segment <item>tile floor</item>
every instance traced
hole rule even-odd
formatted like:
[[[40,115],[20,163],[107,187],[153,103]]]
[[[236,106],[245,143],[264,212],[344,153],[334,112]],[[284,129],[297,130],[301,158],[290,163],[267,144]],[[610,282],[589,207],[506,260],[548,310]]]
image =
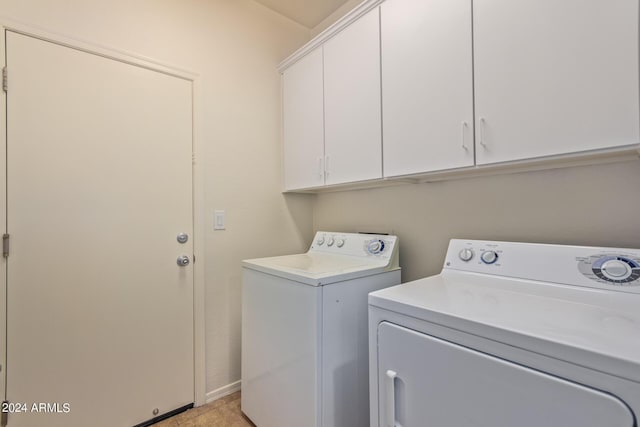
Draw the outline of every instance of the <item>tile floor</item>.
[[[153,425],[153,427],[255,427],[255,425],[242,415],[240,408],[240,392],[237,392],[200,407],[191,409],[159,423]]]

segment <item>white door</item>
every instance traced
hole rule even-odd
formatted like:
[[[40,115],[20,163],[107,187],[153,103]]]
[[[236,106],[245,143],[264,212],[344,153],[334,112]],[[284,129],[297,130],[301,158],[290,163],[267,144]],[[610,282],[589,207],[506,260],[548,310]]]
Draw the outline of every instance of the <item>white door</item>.
[[[383,321],[378,328],[378,388],[379,426],[419,427],[423,426],[444,427],[472,426],[477,427],[538,427],[542,426],[627,427],[635,426],[634,416],[626,405],[614,396],[486,354]]]
[[[284,179],[285,183],[285,190],[290,190],[320,186],[324,185],[324,133],[323,66],[322,47],[321,46],[283,72],[283,84]]]
[[[640,143],[639,116],[638,0],[474,0],[474,55],[477,165],[635,144]]]
[[[193,267],[178,267],[176,260],[182,254],[192,257],[192,85],[191,81],[8,31],[6,41],[7,68],[10,75],[7,97],[8,232],[11,236],[11,251],[7,261],[8,277],[7,400],[27,404],[27,414],[9,414],[9,427],[44,426],[130,426],[194,402],[193,323]],[[57,404],[62,413],[31,412],[33,403]],[[191,237],[185,245],[177,242],[176,235],[183,232]]]
[[[471,17],[471,0],[387,0],[381,6],[381,35],[384,174],[387,177],[470,166],[474,164],[473,118],[473,91]]]
[[[326,167],[326,184],[334,184],[380,178],[382,174],[380,72],[379,9],[375,8],[332,38],[324,46],[325,141]]]

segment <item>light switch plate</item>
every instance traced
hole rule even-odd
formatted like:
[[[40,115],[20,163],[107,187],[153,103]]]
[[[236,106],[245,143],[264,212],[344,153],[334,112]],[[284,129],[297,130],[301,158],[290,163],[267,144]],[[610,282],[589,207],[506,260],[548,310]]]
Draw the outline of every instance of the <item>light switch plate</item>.
[[[214,230],[225,230],[225,211],[223,210],[214,210]]]

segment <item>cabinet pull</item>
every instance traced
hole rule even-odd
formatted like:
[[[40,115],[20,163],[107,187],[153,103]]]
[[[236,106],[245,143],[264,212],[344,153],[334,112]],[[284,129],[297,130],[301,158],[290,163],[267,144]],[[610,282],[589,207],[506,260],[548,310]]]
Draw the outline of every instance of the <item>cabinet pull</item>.
[[[326,155],[328,156],[325,156],[325,179],[329,176],[330,172],[330,156]]]
[[[485,141],[485,119],[481,117],[480,120],[480,145],[485,148],[487,147]]]
[[[386,414],[385,427],[403,427],[396,421],[395,412],[395,380],[397,376],[396,372],[392,370],[386,370],[386,403],[387,405],[386,410]]]
[[[323,158],[319,156],[318,161],[318,175],[321,180],[324,178],[323,162]]]
[[[463,121],[462,123],[461,136],[461,144],[462,148],[466,151],[468,151],[468,148],[465,143],[465,129],[468,127],[467,122]]]

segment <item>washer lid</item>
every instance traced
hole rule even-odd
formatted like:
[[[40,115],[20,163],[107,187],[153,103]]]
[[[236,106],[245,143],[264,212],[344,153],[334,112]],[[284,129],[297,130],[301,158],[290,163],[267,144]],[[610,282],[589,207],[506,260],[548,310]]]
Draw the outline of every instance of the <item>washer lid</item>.
[[[444,271],[442,274],[374,292],[369,295],[369,305],[393,311],[484,337],[507,344],[640,382],[640,295],[622,293],[519,279],[506,278],[466,272]]]
[[[387,262],[367,258],[310,252],[308,253],[284,256],[244,260],[241,264],[245,267],[314,286],[318,286],[380,273],[387,270]]]

